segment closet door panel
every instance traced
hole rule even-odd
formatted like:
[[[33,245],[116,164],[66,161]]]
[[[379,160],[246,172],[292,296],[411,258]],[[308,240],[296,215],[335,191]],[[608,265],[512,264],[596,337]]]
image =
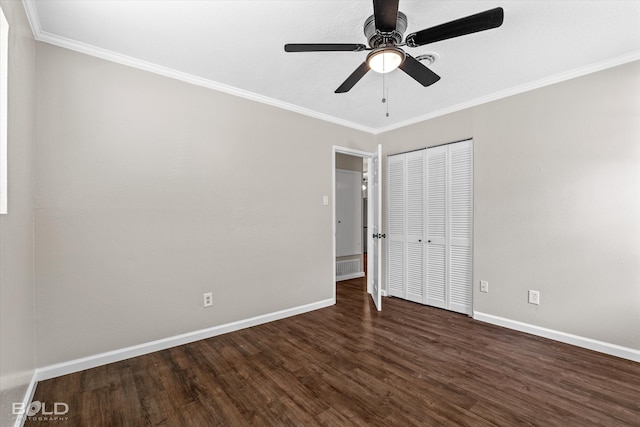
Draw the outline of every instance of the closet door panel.
[[[449,145],[448,167],[449,199],[449,270],[449,309],[455,311],[468,314],[472,314],[472,249],[473,167],[472,147],[471,140]]]
[[[447,228],[447,176],[446,172],[447,162],[447,146],[442,146],[426,150],[427,165],[426,176],[427,189],[426,194],[426,235],[427,241],[426,248],[426,278],[425,283],[426,303],[441,308],[447,308],[447,272],[445,267],[447,260],[446,246]]]
[[[471,247],[451,246],[450,251],[450,261],[449,276],[450,280],[449,287],[449,303],[448,307],[450,310],[471,315],[472,308],[472,284]]]
[[[396,241],[389,241],[388,279],[389,289],[389,295],[404,298],[404,279],[405,273],[404,250],[404,243]]]
[[[444,245],[429,245],[427,251],[426,278],[426,304],[441,308],[447,308],[446,276],[445,263],[446,256]]]
[[[427,219],[427,238],[434,244],[445,244],[447,216],[447,206],[446,165],[447,153],[446,146],[429,149],[427,152],[427,201],[426,205]]]
[[[424,207],[425,185],[425,150],[406,153],[406,242],[407,266],[406,289],[406,299],[424,304],[424,245],[423,241],[424,229]]]
[[[406,160],[405,155],[397,155],[387,157],[388,183],[388,202],[389,206],[388,211],[389,215],[388,222],[388,279],[389,295],[398,297],[405,298],[405,274],[406,268],[405,245],[405,221],[406,211],[405,188],[405,164]]]
[[[414,242],[408,242],[406,246],[407,250],[407,266],[406,289],[406,294],[405,298],[413,302],[424,303],[424,271],[423,267],[424,259],[424,246],[422,243]]]

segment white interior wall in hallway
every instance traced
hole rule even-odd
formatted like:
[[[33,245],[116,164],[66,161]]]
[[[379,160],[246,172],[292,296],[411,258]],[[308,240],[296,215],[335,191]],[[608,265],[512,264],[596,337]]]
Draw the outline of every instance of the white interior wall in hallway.
[[[341,169],[336,169],[336,176],[336,257],[355,256],[360,256],[363,250],[362,245],[362,203],[361,201],[362,173],[360,172]]]
[[[363,276],[364,272],[364,258],[363,254],[365,247],[365,241],[361,240],[362,249],[358,251],[354,251],[355,255],[336,256],[336,277],[340,280]],[[354,172],[364,176],[364,163],[363,158],[354,155],[336,152],[335,164],[336,170],[344,170]],[[361,207],[360,222],[363,223],[365,214],[363,205]],[[349,204],[355,203],[355,200],[361,199],[361,196],[354,196],[353,200],[349,199]],[[359,237],[362,239],[363,235]],[[356,209],[354,205],[353,209]]]

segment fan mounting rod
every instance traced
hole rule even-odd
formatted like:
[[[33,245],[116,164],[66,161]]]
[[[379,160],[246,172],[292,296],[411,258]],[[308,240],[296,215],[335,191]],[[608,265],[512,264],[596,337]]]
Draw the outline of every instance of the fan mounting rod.
[[[369,46],[374,49],[375,49],[383,45],[399,45],[402,41],[404,33],[407,27],[407,18],[405,14],[401,12],[398,12],[397,22],[395,30],[390,32],[381,32],[376,29],[375,20],[374,14],[365,20],[364,29],[364,33],[368,41]]]

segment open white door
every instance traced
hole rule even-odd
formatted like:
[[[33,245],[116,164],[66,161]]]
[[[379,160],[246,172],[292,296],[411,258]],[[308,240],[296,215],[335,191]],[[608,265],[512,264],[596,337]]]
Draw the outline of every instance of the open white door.
[[[367,288],[379,312],[382,308],[381,299],[381,256],[382,252],[381,247],[381,239],[385,237],[381,232],[382,209],[381,208],[381,154],[382,148],[379,144],[376,152],[370,157],[368,167],[368,243],[368,255],[367,260],[368,282]]]

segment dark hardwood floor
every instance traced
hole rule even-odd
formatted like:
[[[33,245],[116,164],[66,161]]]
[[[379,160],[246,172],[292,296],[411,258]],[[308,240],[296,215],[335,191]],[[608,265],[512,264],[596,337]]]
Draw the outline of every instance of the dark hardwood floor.
[[[38,383],[35,400],[69,403],[68,420],[50,423],[65,426],[135,426],[154,425],[177,426],[311,426],[315,425],[474,426],[609,426],[640,425],[640,364],[479,322],[465,316],[393,298],[384,298],[382,313],[376,312],[366,293],[364,278],[337,284],[337,306]],[[32,420],[26,426],[41,426],[48,423]]]

